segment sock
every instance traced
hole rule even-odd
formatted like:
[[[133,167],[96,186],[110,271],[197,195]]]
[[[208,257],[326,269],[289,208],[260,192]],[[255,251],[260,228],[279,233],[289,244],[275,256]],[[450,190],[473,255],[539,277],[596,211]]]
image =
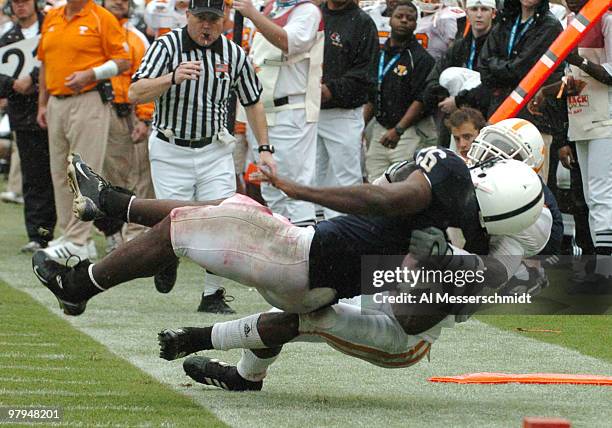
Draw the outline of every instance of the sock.
[[[129,222],[128,213],[132,200],[135,196],[121,192],[113,188],[104,188],[100,193],[100,200],[101,208],[108,216]]]
[[[216,291],[220,288],[221,278],[213,273],[207,271],[204,290],[204,296],[210,296],[216,293]]]
[[[237,365],[238,374],[248,381],[255,382],[263,381],[267,373],[267,368],[277,359],[278,355],[265,359],[257,357],[250,349],[243,349],[241,358]]]
[[[100,286],[93,276],[93,270],[94,264],[83,262],[81,262],[74,267],[72,273],[71,271],[72,277],[68,283],[70,287],[69,291],[72,297],[77,301],[81,301],[86,300],[106,290]]]
[[[214,349],[225,350],[240,348],[249,349],[256,349],[269,348],[262,342],[257,328],[257,324],[260,314],[256,314],[241,319],[220,323],[213,324],[211,338]]]
[[[212,333],[212,327],[206,327],[202,328],[194,327],[188,327],[184,329],[189,332],[188,338],[189,336],[190,347],[194,350],[191,352],[194,352],[213,349],[212,341],[211,337]]]
[[[517,279],[522,280],[524,281],[529,280],[529,274],[525,266],[522,262],[514,275]]]

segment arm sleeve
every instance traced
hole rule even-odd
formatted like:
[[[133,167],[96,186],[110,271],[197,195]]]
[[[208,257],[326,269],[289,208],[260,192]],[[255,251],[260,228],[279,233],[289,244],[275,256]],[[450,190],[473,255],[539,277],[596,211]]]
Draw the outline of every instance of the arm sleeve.
[[[507,49],[499,41],[499,34],[496,34],[497,37],[489,37],[485,43],[483,55],[483,66],[481,72],[483,82],[490,87],[513,87],[517,86],[539,59],[548,49],[553,42],[562,31],[561,23],[556,22],[557,25],[546,28],[540,28],[536,27],[527,32],[525,39],[520,41],[522,47],[516,56],[508,59],[502,49]]]
[[[259,101],[263,89],[261,83],[256,75],[255,70],[251,62],[243,51],[241,51],[239,66],[241,65],[240,71],[232,88],[236,91],[241,104],[246,107],[247,106],[255,104]]]
[[[169,53],[163,37],[154,41],[146,51],[138,69],[132,77],[132,82],[145,78],[151,79],[159,77],[169,72],[168,66],[170,58],[169,57]]]
[[[367,25],[359,36],[360,40],[355,49],[357,53],[351,66],[343,76],[325,82],[333,96],[339,105],[352,105],[354,98],[354,94],[358,94],[366,88],[369,94],[375,89],[376,75],[376,60],[379,50],[379,45],[377,31],[372,19],[368,18]]]
[[[305,4],[299,6],[292,11],[287,23],[284,27],[288,38],[288,54],[293,55],[300,54],[309,51],[314,44],[316,39],[316,35],[322,18],[320,10],[313,4]]]

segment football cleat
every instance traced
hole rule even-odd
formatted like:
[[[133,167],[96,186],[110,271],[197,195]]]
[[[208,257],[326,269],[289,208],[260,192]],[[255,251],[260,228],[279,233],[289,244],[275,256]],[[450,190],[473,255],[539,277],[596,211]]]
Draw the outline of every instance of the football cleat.
[[[74,289],[75,285],[72,283],[74,276],[75,270],[86,270],[91,263],[87,260],[83,260],[73,267],[69,267],[55,261],[44,251],[38,251],[33,255],[32,262],[33,272],[42,284],[53,293],[58,301],[60,307],[66,315],[77,316],[82,314],[86,308],[87,300],[81,301],[71,294],[70,289]]]
[[[160,347],[160,358],[170,361],[184,357],[203,349],[198,349],[192,344],[190,334],[190,328],[184,327],[185,328],[173,329],[165,329],[158,333],[158,339]]]
[[[225,302],[230,302],[234,300],[233,296],[226,296],[225,288],[218,288],[213,295],[206,296],[202,293],[202,298],[199,306],[197,310],[199,312],[204,312],[222,314],[233,314],[237,313]]]
[[[107,216],[101,208],[100,195],[101,191],[106,187],[110,187],[110,184],[103,178],[94,172],[81,158],[79,154],[74,153],[68,156],[68,181],[74,197],[73,202],[73,211],[76,217],[83,221],[91,221]]]
[[[218,360],[202,356],[192,356],[184,361],[183,366],[186,374],[198,383],[209,385],[224,389],[230,391],[258,391],[262,389],[263,381],[252,382],[242,377],[237,371],[237,367]]]

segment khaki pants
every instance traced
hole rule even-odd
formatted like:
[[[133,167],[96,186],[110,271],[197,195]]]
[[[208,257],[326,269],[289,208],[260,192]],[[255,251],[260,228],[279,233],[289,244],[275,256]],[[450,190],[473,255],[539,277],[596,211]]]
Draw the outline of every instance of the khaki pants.
[[[412,160],[414,154],[416,150],[432,143],[435,144],[435,139],[429,137],[429,133],[432,133],[431,126],[428,122],[423,124],[424,129],[417,133],[417,126],[413,126],[407,129],[401,137],[397,145],[393,150],[382,146],[379,141],[388,130],[373,118],[372,131],[372,135],[367,153],[365,162],[368,180],[371,183],[382,175],[389,166],[396,162],[406,160]],[[427,130],[427,136],[422,132]]]
[[[138,198],[155,199],[155,194],[152,182],[147,139],[132,145],[133,148],[132,163],[128,180],[128,188],[135,192]],[[149,228],[133,223],[129,223],[125,232],[125,240],[128,241],[134,238],[139,234],[147,230]]]
[[[103,104],[98,91],[93,91],[63,99],[51,96],[48,102],[47,115],[51,172],[54,190],[58,221],[58,225],[67,240],[79,245],[85,244],[90,236],[92,222],[82,222],[74,217],[72,210],[72,203],[73,197],[68,185],[66,176],[67,162],[68,155],[73,152],[79,153],[85,162],[95,170],[100,171],[103,165],[109,132],[110,112],[110,104]]]

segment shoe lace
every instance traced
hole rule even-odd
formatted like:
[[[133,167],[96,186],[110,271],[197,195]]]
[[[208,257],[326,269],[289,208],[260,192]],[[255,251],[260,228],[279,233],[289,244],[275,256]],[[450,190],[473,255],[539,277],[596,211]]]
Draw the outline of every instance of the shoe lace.
[[[221,298],[225,303],[229,303],[234,301],[235,300],[234,296],[226,294],[226,289],[222,287],[218,287],[221,292]]]

